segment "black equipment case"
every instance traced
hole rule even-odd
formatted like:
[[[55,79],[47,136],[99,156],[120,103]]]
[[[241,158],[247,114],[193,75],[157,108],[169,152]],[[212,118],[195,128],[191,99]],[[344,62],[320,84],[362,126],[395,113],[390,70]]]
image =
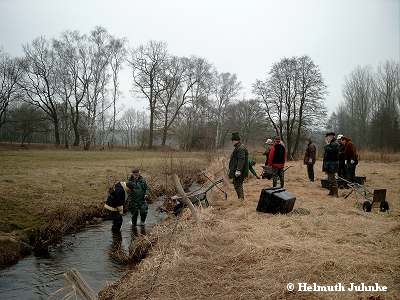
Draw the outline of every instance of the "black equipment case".
[[[293,209],[296,198],[292,193],[288,192],[284,189],[275,187],[276,188],[267,188],[262,190],[260,196],[259,202],[256,210],[260,212],[276,214],[279,213],[284,214],[289,213]]]

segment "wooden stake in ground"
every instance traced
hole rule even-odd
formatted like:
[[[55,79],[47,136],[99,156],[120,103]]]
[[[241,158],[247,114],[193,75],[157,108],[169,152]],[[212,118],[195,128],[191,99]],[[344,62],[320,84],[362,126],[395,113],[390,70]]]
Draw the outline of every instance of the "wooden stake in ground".
[[[173,178],[178,194],[182,197],[182,201],[188,206],[191,211],[193,216],[198,224],[200,221],[197,211],[193,205],[190,199],[189,199],[184,191],[179,178],[177,174],[173,174]]]

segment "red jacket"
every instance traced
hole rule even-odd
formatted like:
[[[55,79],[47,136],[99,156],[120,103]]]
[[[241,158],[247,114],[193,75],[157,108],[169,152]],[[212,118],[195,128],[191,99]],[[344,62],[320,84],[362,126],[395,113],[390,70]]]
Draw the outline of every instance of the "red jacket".
[[[281,169],[283,169],[286,161],[287,156],[287,152],[285,147],[279,142],[275,142],[269,153],[268,160],[268,165],[274,168]]]

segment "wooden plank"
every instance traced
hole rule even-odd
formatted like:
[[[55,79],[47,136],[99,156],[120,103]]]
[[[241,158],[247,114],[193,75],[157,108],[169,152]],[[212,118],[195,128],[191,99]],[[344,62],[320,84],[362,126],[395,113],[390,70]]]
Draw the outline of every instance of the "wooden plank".
[[[64,272],[64,276],[66,280],[76,291],[79,296],[86,300],[94,300],[98,299],[96,293],[90,288],[88,284],[82,277],[79,272],[75,269],[72,269],[65,273]]]

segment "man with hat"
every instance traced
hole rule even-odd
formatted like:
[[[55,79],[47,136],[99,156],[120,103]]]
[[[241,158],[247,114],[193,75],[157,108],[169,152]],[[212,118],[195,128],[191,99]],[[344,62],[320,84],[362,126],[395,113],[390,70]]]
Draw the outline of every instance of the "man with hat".
[[[122,219],[123,211],[123,207],[128,197],[134,186],[132,182],[128,181],[128,182],[121,181],[116,183],[113,187],[109,189],[108,196],[104,208],[108,210],[111,217],[113,221],[112,230],[114,232],[119,232],[123,222],[123,217]]]
[[[149,190],[146,182],[144,178],[140,174],[139,169],[134,168],[131,175],[129,179],[133,186],[131,192],[128,197],[128,208],[132,215],[132,225],[136,226],[139,213],[140,213],[140,217],[141,221],[140,225],[144,226],[147,215],[148,210],[148,206],[147,202],[149,198]]]
[[[338,163],[339,157],[339,145],[335,137],[335,132],[330,132],[325,135],[325,140],[326,144],[324,148],[323,168],[322,171],[326,173],[328,177],[329,186],[329,190],[330,190],[328,195],[338,197],[338,187],[335,175],[338,171],[339,161]]]
[[[245,146],[241,143],[239,134],[238,132],[234,132],[231,139],[234,146],[234,149],[231,155],[229,165],[229,178],[233,179],[233,184],[239,200],[244,200],[244,196],[243,185],[244,179],[248,176],[249,168],[249,164],[248,151]]]
[[[268,158],[270,151],[273,146],[273,140],[269,138],[268,138],[265,143],[266,150],[264,150],[266,151],[262,154],[266,156],[265,166],[269,165],[268,164]]]
[[[282,143],[281,144],[281,140],[280,136],[276,136],[274,140],[274,144],[271,149],[268,158],[268,166],[272,167],[273,175],[273,187],[276,187],[278,178],[279,178],[280,184],[282,189],[284,186],[284,171],[283,171],[286,160],[287,153],[286,149]]]

